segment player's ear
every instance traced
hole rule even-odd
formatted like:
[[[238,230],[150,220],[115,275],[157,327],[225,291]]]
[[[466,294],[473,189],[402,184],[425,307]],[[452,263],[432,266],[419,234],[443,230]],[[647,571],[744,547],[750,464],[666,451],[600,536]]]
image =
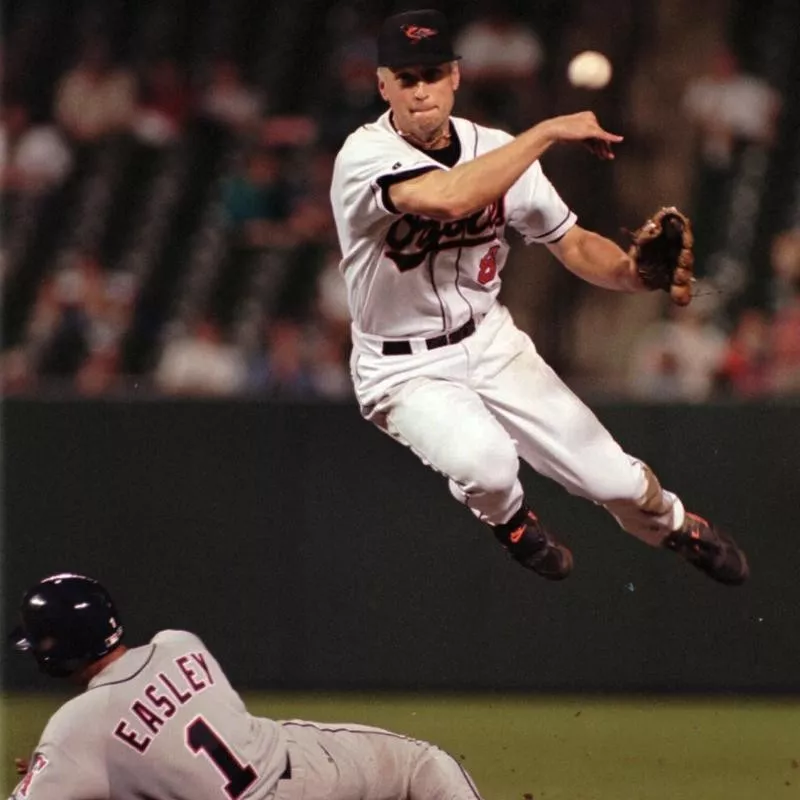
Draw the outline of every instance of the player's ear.
[[[384,101],[388,102],[388,97],[386,91],[386,82],[385,77],[384,68],[380,67],[377,70],[377,83],[379,92],[381,96]]]
[[[459,87],[461,78],[459,65],[458,61],[452,61],[451,64],[451,73],[450,75],[452,88],[455,92]]]

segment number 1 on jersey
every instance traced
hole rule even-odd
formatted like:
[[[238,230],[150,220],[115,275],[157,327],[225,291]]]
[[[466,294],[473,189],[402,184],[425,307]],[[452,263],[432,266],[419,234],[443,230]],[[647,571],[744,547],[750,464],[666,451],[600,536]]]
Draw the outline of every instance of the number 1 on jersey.
[[[186,728],[186,744],[195,755],[203,751],[222,775],[228,780],[223,788],[227,795],[234,800],[242,795],[258,777],[252,765],[242,765],[222,739],[208,724],[202,717],[198,715]]]

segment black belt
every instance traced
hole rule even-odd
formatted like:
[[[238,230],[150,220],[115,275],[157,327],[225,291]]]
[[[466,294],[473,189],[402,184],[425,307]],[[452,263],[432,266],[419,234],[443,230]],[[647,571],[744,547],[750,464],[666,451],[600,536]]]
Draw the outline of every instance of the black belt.
[[[287,752],[286,761],[286,766],[283,773],[279,776],[279,780],[290,780],[292,776],[292,772],[291,763]]]
[[[426,339],[425,344],[428,350],[436,349],[449,344],[454,344],[472,335],[476,331],[476,326],[474,318],[470,318],[466,323],[459,328],[449,333],[443,334]],[[409,355],[413,352],[410,340],[385,340],[382,345],[382,355]]]

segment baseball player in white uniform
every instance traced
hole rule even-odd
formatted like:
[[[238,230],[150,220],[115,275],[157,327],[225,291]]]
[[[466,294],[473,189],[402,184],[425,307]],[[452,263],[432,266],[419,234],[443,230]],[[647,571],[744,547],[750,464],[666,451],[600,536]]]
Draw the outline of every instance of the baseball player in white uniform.
[[[331,200],[342,254],[341,271],[347,284],[352,320],[352,376],[363,415],[448,479],[451,493],[489,526],[514,560],[547,578],[557,580],[569,575],[573,561],[570,551],[544,528],[527,503],[518,477],[519,457],[572,493],[605,506],[625,530],[652,546],[669,548],[717,581],[731,585],[742,583],[750,573],[744,554],[729,537],[695,514],[688,513],[676,495],[662,488],[650,467],[624,452],[590,410],[566,386],[538,354],[532,340],[518,328],[497,298],[508,250],[506,227],[516,228],[528,243],[544,244],[573,273],[598,287],[625,292],[646,291],[632,259],[610,240],[582,228],[545,175],[538,160],[555,142],[582,142],[601,158],[614,159],[612,147],[623,137],[604,131],[591,111],[545,120],[516,137],[451,115],[461,76],[446,19],[436,10],[418,10],[395,15],[385,20],[378,38],[378,89],[390,108],[381,117],[350,134],[337,156],[331,186]]]
[[[17,762],[22,778],[9,800],[334,800],[481,800],[473,781],[457,761],[433,745],[382,729],[352,724],[325,724],[302,720],[275,720],[251,716],[214,657],[195,634],[173,630],[161,631],[147,645],[129,649],[122,643],[123,628],[112,598],[96,580],[67,572],[43,579],[24,595],[21,611],[22,625],[11,635],[15,648],[31,652],[46,673],[69,679],[86,690],[65,704],[51,717],[30,760]]]

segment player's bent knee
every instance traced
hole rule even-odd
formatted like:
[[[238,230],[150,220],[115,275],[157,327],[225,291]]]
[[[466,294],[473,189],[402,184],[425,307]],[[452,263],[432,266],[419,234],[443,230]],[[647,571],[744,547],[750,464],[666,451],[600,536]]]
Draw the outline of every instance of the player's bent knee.
[[[432,797],[446,797],[455,800],[480,800],[480,795],[469,773],[450,755],[433,745],[427,745],[426,749],[420,753],[412,772],[408,796],[409,800],[426,800]]]
[[[494,443],[493,447],[479,448],[471,453],[470,463],[466,473],[468,477],[463,483],[471,493],[490,495],[508,493],[516,483],[519,467],[518,455],[513,444],[509,440],[507,444]]]

